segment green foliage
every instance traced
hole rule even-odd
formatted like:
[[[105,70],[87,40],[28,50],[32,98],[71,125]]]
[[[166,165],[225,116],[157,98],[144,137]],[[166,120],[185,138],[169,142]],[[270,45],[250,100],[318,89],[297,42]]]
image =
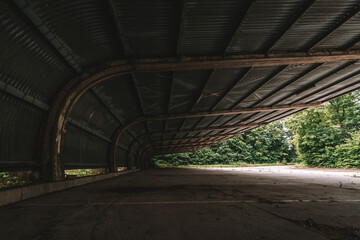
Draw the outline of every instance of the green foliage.
[[[12,187],[24,185],[27,182],[23,180],[18,178],[19,177],[15,174],[17,173],[9,172],[0,172],[0,188]]]
[[[180,165],[237,165],[253,163],[254,164],[259,164],[301,162],[311,167],[330,167],[353,168],[360,168],[360,91],[358,91],[330,101],[322,107],[305,110],[290,117],[289,119],[275,122],[267,126],[257,128],[242,135],[230,139],[226,141],[202,150],[192,153],[183,153],[170,155],[158,156],[154,158],[156,164],[179,166]]]
[[[354,158],[346,157],[351,151],[356,152],[356,135],[350,133],[359,130],[360,113],[359,96],[359,92],[355,92],[330,101],[324,107],[309,109],[301,112],[292,116],[286,121],[285,125],[295,133],[292,143],[294,144],[298,155],[301,161],[305,162],[308,166],[315,167],[356,167],[355,155]]]
[[[345,144],[338,145],[333,152],[333,153],[331,157],[336,160],[336,162],[335,166],[341,168],[360,168],[360,132],[356,132],[352,134],[351,138],[347,139]]]
[[[94,175],[105,173],[105,169],[103,168],[100,168],[96,169],[77,169],[65,170],[65,174],[66,176],[73,175],[77,177],[82,177]]]
[[[217,165],[222,164],[235,165],[251,163],[286,163],[293,162],[296,158],[296,154],[291,144],[288,143],[292,135],[290,131],[284,127],[282,122],[278,121],[266,126],[258,128],[215,145],[192,153],[184,153],[165,155],[155,157],[154,160],[156,164],[176,166],[183,165]]]

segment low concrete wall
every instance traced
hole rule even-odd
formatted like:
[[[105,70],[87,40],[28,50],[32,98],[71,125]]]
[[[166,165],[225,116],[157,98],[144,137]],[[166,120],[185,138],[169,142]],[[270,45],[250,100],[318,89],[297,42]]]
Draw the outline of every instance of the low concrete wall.
[[[139,171],[138,169],[134,170],[129,170],[113,173],[102,174],[98,175],[79,178],[57,182],[47,183],[30,186],[26,186],[12,189],[5,189],[0,191],[0,206],[2,206],[18,202],[23,200],[40,196],[45,194],[59,191],[74,187],[107,179],[122,175]]]

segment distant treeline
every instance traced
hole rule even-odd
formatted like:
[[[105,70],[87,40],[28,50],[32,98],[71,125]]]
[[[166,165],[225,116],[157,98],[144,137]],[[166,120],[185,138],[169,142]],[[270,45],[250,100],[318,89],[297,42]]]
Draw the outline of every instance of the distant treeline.
[[[195,152],[174,154],[158,156],[153,159],[156,164],[160,164],[172,166],[187,165],[204,165],[227,164],[256,163],[289,163],[302,162],[311,167],[328,167],[351,168],[360,168],[360,91],[337,98],[327,103],[322,107],[307,109],[291,116],[289,118],[258,128],[215,145]]]

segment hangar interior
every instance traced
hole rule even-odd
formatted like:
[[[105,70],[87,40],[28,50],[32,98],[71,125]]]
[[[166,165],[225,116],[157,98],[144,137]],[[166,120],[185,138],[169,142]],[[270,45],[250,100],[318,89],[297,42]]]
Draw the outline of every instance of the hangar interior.
[[[124,0],[60,0],[0,0],[0,169],[5,170],[29,169],[39,172],[43,181],[58,181],[64,179],[64,169],[105,168],[116,173],[118,166],[133,169],[148,168],[152,157],[161,154],[195,151],[308,108],[318,106],[329,100],[360,88],[360,3],[356,0],[260,0],[256,1],[220,0],[205,1],[197,0],[168,1]]]

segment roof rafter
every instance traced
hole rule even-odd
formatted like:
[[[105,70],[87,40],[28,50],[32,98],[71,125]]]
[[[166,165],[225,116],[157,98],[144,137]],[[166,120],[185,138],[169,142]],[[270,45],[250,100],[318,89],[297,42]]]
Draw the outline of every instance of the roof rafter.
[[[156,72],[177,71],[198,70],[221,69],[233,69],[249,67],[255,67],[276,66],[289,65],[306,64],[332,62],[339,62],[360,60],[360,50],[336,51],[338,50],[321,50],[323,51],[299,52],[280,52],[268,54],[242,54],[222,56],[201,56],[174,58],[155,58],[135,59],[130,63],[123,60],[111,62],[111,65],[130,64],[134,71],[141,72]]]
[[[229,138],[223,137],[225,138],[220,138],[216,140],[210,141],[206,141],[199,143],[180,143],[164,145],[159,146],[155,146],[155,149],[163,149],[161,148],[170,149],[178,148],[191,147],[208,146],[216,144]]]
[[[242,134],[240,133],[236,134],[221,134],[209,136],[193,137],[184,138],[174,139],[168,140],[154,141],[154,144],[160,144],[177,143],[181,142],[186,141],[190,143],[192,141],[196,141],[196,143],[198,143],[210,140],[216,139],[220,137],[232,137]]]
[[[347,80],[352,77],[354,77],[360,74],[360,70],[359,70],[349,76],[341,77],[340,80],[334,82],[336,83],[329,84],[315,91],[315,93],[318,93],[327,89],[328,87],[333,86]],[[328,78],[332,77],[334,74],[338,74],[355,64],[357,63],[355,62],[353,63],[347,64],[346,67],[341,68],[337,70],[335,70],[325,76],[320,78],[316,81],[315,85],[316,87],[316,84],[322,81],[324,81]],[[293,101],[291,104],[293,104],[300,101],[313,94],[315,94],[312,92],[308,92],[301,97]],[[291,95],[284,96],[284,97],[275,102],[275,104],[284,101],[288,98],[293,96],[295,94],[291,94]],[[246,121],[256,115],[256,113],[254,113],[246,118],[245,121]],[[307,75],[308,74],[306,74],[296,80],[295,82],[301,79]],[[311,71],[311,72],[316,71],[320,66]],[[260,102],[253,106],[258,106],[261,102]],[[323,96],[316,99],[322,99],[323,101]],[[286,86],[288,86],[294,82],[291,82],[291,83]],[[244,120],[240,121],[243,122]]]
[[[189,133],[196,132],[218,131],[226,130],[245,129],[243,128],[254,127],[265,126],[269,124],[265,122],[261,123],[253,124],[242,124],[226,126],[216,127],[198,128],[187,130],[172,131],[166,132],[155,132],[149,133],[153,136],[172,135]],[[143,135],[139,137],[139,138],[143,136]]]
[[[225,98],[227,94],[231,92],[239,82],[240,82],[250,73],[253,68],[249,68],[244,72],[246,73],[242,73],[239,79],[233,82],[231,86],[220,96],[213,106],[212,106],[210,111],[214,111],[217,105]],[[195,129],[203,119],[202,117],[194,127]],[[212,123],[216,121],[219,118],[215,119]],[[210,123],[209,125],[211,125]]]
[[[200,101],[204,94],[204,91],[208,83],[211,79],[216,71],[216,69],[213,69],[209,76],[200,90],[198,95],[194,102],[192,104],[189,112],[192,112],[196,104]],[[184,119],[179,129],[183,129],[185,125],[186,119]]]
[[[168,98],[167,107],[166,114],[170,114],[169,113],[171,102],[172,93],[173,89],[173,86],[175,79],[176,72],[174,71],[172,76],[170,86]],[[168,121],[166,120],[165,119],[163,131],[165,132],[167,128]]]

